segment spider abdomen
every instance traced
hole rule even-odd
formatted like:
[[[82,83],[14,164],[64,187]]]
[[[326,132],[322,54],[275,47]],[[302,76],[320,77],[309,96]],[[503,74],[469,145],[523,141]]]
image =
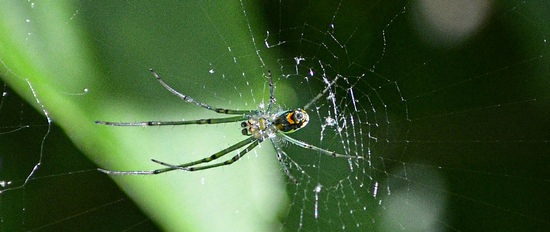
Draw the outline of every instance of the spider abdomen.
[[[308,124],[309,120],[309,116],[305,110],[298,108],[299,109],[291,110],[283,112],[276,117],[274,121],[274,124],[278,130],[284,133],[291,133],[304,127]]]

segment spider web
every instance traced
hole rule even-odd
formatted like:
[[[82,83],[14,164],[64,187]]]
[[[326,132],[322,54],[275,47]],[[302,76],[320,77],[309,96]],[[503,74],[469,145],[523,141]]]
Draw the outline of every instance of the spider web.
[[[221,6],[211,3],[165,3],[161,6],[144,4],[82,1],[60,15],[60,25],[89,28],[75,48],[83,48],[99,68],[82,69],[77,63],[53,65],[60,87],[50,92],[49,83],[34,77],[8,58],[0,58],[1,76],[6,79],[0,98],[0,230],[65,230],[86,228],[117,230],[194,230],[375,231],[417,230],[424,231],[519,230],[535,231],[548,227],[548,199],[549,111],[548,4],[543,2],[492,2],[462,5],[440,5],[426,1],[417,3],[376,1],[367,3],[348,1],[298,3],[276,0],[261,4],[240,0]],[[165,91],[146,71],[154,67],[172,87],[212,106],[234,109],[257,109],[269,102],[268,69],[273,73],[278,110],[306,107],[311,119],[307,127],[289,136],[319,147],[364,159],[337,159],[278,140],[285,153],[284,164],[299,183],[295,185],[287,179],[268,141],[231,166],[193,173],[176,172],[157,176],[113,177],[124,193],[108,177],[94,170],[98,167],[138,170],[159,168],[148,160],[153,158],[175,164],[203,158],[242,139],[238,125],[219,125],[155,128],[105,128],[91,123],[95,120],[132,121],[210,118],[220,116],[184,103]],[[40,16],[58,10],[53,2],[26,3],[12,25],[21,25],[22,30],[9,33],[25,49],[43,51]],[[82,107],[89,115],[71,119],[74,110],[57,111],[55,94]],[[166,204],[178,210],[157,214]],[[36,66],[48,71],[46,60]],[[50,60],[73,60],[60,55]],[[89,162],[81,153],[83,150],[96,164]],[[146,192],[136,186],[151,186]]]

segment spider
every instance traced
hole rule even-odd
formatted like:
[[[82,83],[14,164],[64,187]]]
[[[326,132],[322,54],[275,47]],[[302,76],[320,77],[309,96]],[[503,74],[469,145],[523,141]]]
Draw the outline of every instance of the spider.
[[[241,122],[241,134],[247,137],[245,139],[207,157],[194,161],[182,164],[176,165],[160,161],[155,159],[150,160],[165,167],[160,169],[143,171],[116,171],[98,168],[101,172],[112,175],[151,175],[163,173],[175,170],[194,171],[203,170],[231,164],[238,160],[261,143],[269,139],[276,150],[278,160],[281,164],[285,173],[293,182],[297,183],[295,178],[291,175],[282,158],[287,155],[277,144],[274,139],[278,137],[302,148],[313,150],[332,157],[354,159],[361,159],[361,156],[345,155],[321,148],[293,138],[288,135],[305,127],[309,121],[309,116],[306,111],[309,106],[327,92],[330,87],[335,83],[338,77],[311,101],[302,108],[298,108],[279,112],[272,112],[275,103],[274,86],[271,73],[269,70],[268,75],[270,98],[269,103],[266,110],[236,110],[214,107],[196,100],[175,90],[164,81],[157,72],[150,68],[149,70],[155,78],[165,89],[187,102],[206,109],[220,114],[233,115],[229,117],[192,120],[166,121],[122,122],[95,121],[96,124],[112,126],[155,126],[226,123]],[[230,159],[223,162],[211,164],[205,164],[217,159],[242,147],[246,147],[239,151]]]

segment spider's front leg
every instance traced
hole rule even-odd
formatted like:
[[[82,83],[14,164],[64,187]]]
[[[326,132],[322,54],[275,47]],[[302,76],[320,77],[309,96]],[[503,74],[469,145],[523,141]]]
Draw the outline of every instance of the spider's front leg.
[[[206,158],[184,164],[178,165],[169,164],[164,162],[153,159],[151,160],[154,162],[168,167],[169,168],[154,170],[152,174],[157,174],[174,170],[195,171],[213,168],[225,165],[229,165],[233,163],[238,160],[258,145],[262,141],[251,137],[231,146]],[[230,159],[223,162],[213,164],[209,165],[199,166],[195,166],[195,165],[209,162],[233,151],[248,144],[250,144],[244,149],[238,152],[235,156]]]
[[[158,174],[175,170],[195,171],[233,163],[237,160],[242,156],[259,144],[260,140],[256,139],[252,137],[249,137],[243,140],[208,157],[202,159],[187,163],[179,165],[174,165],[153,159],[151,161],[168,167],[166,168],[153,170],[141,171],[117,171],[109,170],[98,168],[98,170],[104,173],[112,175],[151,175]],[[230,160],[218,164],[196,167],[190,167],[202,163],[206,163],[219,158],[248,144],[250,145],[240,152],[234,157]],[[238,156],[238,158],[234,158]]]

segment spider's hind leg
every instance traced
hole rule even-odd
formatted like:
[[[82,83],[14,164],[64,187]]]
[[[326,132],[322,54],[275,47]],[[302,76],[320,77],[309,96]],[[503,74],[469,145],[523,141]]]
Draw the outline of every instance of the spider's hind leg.
[[[280,163],[283,170],[283,171],[294,184],[298,184],[298,182],[296,178],[290,173],[290,171],[287,166],[284,162],[283,157],[286,157],[287,155],[276,143],[273,138],[270,138],[272,144],[275,149],[277,154],[277,158]]]

